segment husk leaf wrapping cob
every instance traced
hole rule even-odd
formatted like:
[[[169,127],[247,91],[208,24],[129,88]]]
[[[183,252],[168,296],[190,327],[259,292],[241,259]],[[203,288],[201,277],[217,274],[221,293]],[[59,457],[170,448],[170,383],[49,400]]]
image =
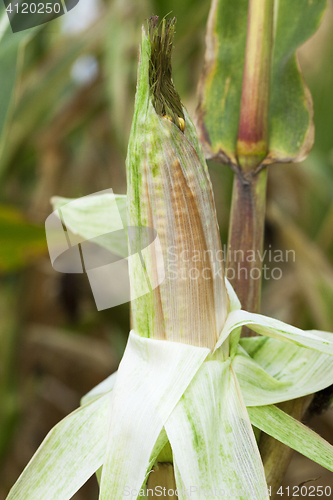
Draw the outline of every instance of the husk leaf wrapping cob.
[[[153,284],[163,264],[166,276],[164,282],[148,294],[132,301],[133,327],[137,334],[153,338],[181,342],[213,349],[226,319],[228,302],[224,281],[221,246],[211,184],[201,147],[198,142],[195,129],[174,88],[171,77],[171,51],[175,20],[163,21],[159,31],[154,17],[149,24],[149,37],[143,32],[135,110],[128,150],[127,163],[128,195],[128,225],[138,227],[150,227],[156,229],[161,245],[161,255],[151,253],[145,266]],[[134,296],[139,295],[144,277],[144,271],[135,265],[130,268],[131,289]],[[138,240],[138,248],[144,245]]]

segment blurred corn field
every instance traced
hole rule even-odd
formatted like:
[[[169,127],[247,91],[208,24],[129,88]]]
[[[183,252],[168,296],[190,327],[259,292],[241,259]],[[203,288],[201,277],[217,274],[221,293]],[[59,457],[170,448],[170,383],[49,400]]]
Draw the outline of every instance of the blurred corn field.
[[[203,62],[205,29],[210,3],[197,0],[137,0],[82,0],[71,12],[24,37],[16,55],[0,44],[0,62],[5,69],[0,76],[3,83],[17,68],[16,84],[6,98],[10,103],[0,146],[0,431],[0,500],[5,498],[10,488],[48,431],[61,419],[78,406],[80,397],[115,370],[124,350],[129,329],[129,304],[98,312],[86,276],[55,273],[48,256],[43,222],[51,212],[50,196],[79,197],[111,187],[117,193],[126,193],[125,158],[133,111],[136,78],[137,48],[140,42],[142,21],[154,13],[162,17],[170,12],[177,16],[173,70],[176,86],[191,116],[197,107],[196,88]],[[262,312],[305,329],[333,330],[333,2],[331,1],[319,31],[299,51],[299,61],[314,100],[316,136],[315,145],[307,160],[299,164],[269,166],[268,201],[265,234],[267,277],[263,284]],[[222,240],[226,244],[233,173],[229,168],[211,162],[209,166],[213,184]],[[285,478],[285,487],[320,477],[319,485],[333,485],[331,473],[296,453]],[[307,423],[333,444],[333,409],[316,414],[324,399],[329,407],[329,397],[324,392],[315,397],[307,416]],[[294,250],[296,256],[278,264],[283,274],[272,274],[273,263],[269,257],[274,250]],[[97,484],[93,477],[75,496],[75,500],[93,500],[97,498]]]

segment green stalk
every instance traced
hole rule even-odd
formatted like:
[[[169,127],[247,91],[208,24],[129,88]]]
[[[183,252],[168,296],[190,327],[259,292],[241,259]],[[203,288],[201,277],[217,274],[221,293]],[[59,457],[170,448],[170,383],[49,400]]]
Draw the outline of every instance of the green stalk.
[[[271,57],[273,41],[274,0],[250,0],[249,5],[246,47],[244,68],[240,114],[239,129],[237,143],[237,154],[239,163],[243,172],[253,173],[256,168],[265,157],[268,151],[268,119],[271,64]]]
[[[266,170],[260,166],[268,151],[268,120],[271,65],[271,57],[273,41],[273,28],[274,0],[250,0],[249,5],[247,36],[238,137],[237,142],[238,173],[235,174],[230,215],[228,251],[227,262],[228,276],[245,310],[258,313],[260,309],[262,253],[263,247],[267,174]]]
[[[259,312],[260,308],[261,288],[261,269],[262,263],[260,259],[263,252],[264,222],[265,218],[267,171],[266,168],[246,181],[242,175],[235,174],[234,178],[229,229],[227,276],[237,294],[244,309],[253,312]]]
[[[249,6],[247,35],[239,125],[237,143],[238,172],[234,178],[229,229],[229,235],[227,265],[227,274],[241,302],[243,308],[252,312],[260,312],[261,288],[261,278],[258,274],[262,267],[266,197],[267,169],[261,165],[268,152],[268,125],[269,97],[274,24],[274,0],[249,0]],[[267,483],[272,489],[272,498],[276,497],[277,492],[292,458],[293,450],[265,434],[261,432],[259,444],[260,451],[264,465]],[[309,400],[304,397],[284,403],[283,410],[300,421],[304,414]],[[242,335],[247,336],[253,335],[248,328],[243,328]]]

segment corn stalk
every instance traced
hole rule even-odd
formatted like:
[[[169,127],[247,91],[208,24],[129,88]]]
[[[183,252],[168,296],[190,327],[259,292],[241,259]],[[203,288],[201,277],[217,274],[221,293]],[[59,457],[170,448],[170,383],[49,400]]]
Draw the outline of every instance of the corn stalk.
[[[208,23],[206,39],[207,46],[205,66],[199,86],[200,104],[198,110],[198,122],[207,158],[229,165],[235,173],[233,187],[230,218],[227,263],[227,274],[243,306],[249,311],[260,312],[261,274],[264,234],[267,174],[267,165],[280,162],[299,161],[307,155],[313,143],[312,102],[308,91],[303,82],[303,92],[297,91],[304,96],[306,111],[302,124],[301,106],[291,119],[300,133],[299,140],[288,144],[287,130],[283,131],[280,122],[283,115],[276,104],[276,97],[280,92],[280,98],[287,100],[278,86],[283,79],[278,63],[282,44],[279,37],[284,26],[283,7],[272,0],[249,0],[248,9],[245,50],[237,46],[222,24],[222,15],[228,18],[232,9],[224,0],[213,0]],[[294,451],[268,436],[262,434],[260,442],[267,480],[271,486],[274,496],[281,483]],[[226,39],[234,45],[233,64],[239,68],[231,72],[226,61],[225,68],[220,71],[217,55],[223,55],[222,46]],[[240,36],[242,44],[245,25],[244,16],[245,7],[244,2],[235,2],[234,11],[238,17],[238,22],[235,26],[236,35]],[[301,418],[307,406],[302,399],[285,403],[284,409],[295,418]],[[222,122],[228,119],[228,103],[233,112],[233,122],[227,131],[219,126],[220,135],[216,135],[218,113]],[[315,29],[325,7],[325,2],[317,2],[315,8],[317,17],[313,20]],[[212,95],[218,96],[223,105],[212,111],[210,100]],[[284,35],[292,37],[292,27],[286,25]],[[254,335],[248,328],[243,328],[242,336]],[[290,81],[290,94],[295,89]],[[283,113],[290,122],[290,114]],[[244,67],[240,77],[240,66]],[[247,259],[250,254],[256,258]],[[278,77],[278,82],[271,81]],[[297,67],[296,57],[294,63]],[[237,120],[238,126],[236,139]]]

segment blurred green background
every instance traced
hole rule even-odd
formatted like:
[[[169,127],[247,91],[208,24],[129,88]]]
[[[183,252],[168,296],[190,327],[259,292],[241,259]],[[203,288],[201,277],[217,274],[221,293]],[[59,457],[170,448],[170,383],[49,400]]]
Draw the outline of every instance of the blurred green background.
[[[74,9],[63,17],[32,31],[6,35],[0,41],[0,128],[4,124],[0,146],[0,494],[2,500],[50,428],[79,405],[80,397],[116,369],[124,349],[129,331],[129,304],[98,312],[86,276],[56,273],[52,268],[47,251],[44,228],[45,219],[51,213],[50,196],[78,197],[111,187],[117,193],[126,193],[125,158],[132,116],[136,81],[137,55],[142,23],[154,13],[163,16],[171,12],[178,17],[173,63],[175,84],[190,114],[194,117],[196,105],[196,86],[203,62],[205,27],[210,6],[208,1],[192,0],[82,0]],[[281,279],[273,279],[270,272],[263,288],[262,312],[307,329],[333,330],[333,5],[331,0],[320,31],[299,50],[300,64],[313,97],[317,140],[308,160],[296,165],[274,165],[269,168],[268,200],[265,239],[266,250],[295,250],[295,262],[265,262],[270,269],[278,266],[282,272]],[[218,214],[222,240],[226,245],[232,181],[232,174],[227,166],[209,163]],[[316,484],[333,486],[332,474],[295,453],[284,484],[293,485],[320,476]],[[333,410],[309,416],[307,424],[333,443]],[[97,500],[97,483],[93,477],[75,496],[76,500]]]

